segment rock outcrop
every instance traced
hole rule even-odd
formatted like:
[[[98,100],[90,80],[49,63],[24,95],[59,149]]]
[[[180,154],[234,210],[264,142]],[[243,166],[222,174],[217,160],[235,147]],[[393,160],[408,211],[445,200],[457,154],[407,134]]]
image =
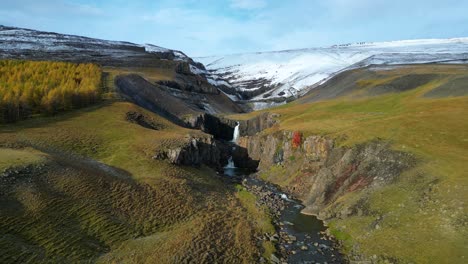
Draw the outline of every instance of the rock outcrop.
[[[162,84],[174,89],[178,89],[182,91],[191,92],[211,94],[220,94],[220,91],[214,86],[209,83],[204,75],[196,74],[191,71],[192,64],[188,62],[184,61],[179,61],[175,67],[175,76],[174,81],[161,81],[157,84]],[[201,71],[204,69],[203,65],[199,65]]]
[[[158,159],[166,159],[173,164],[193,166],[199,166],[204,164],[214,168],[220,168],[223,163],[227,163],[227,157],[226,152],[227,146],[216,140],[212,137],[208,136],[206,137],[187,137],[186,142],[181,142],[179,146],[174,147],[158,151],[153,158]]]
[[[246,120],[239,121],[240,125],[239,130],[241,136],[252,136],[264,130],[272,127],[277,123],[277,119],[280,115],[273,113],[265,112],[253,118]]]
[[[202,114],[194,116],[185,120],[188,127],[201,130],[206,133],[213,135],[217,139],[228,141],[232,140],[234,128],[235,128],[236,122],[231,120],[209,114]]]
[[[161,130],[165,128],[163,124],[157,122],[156,123],[154,119],[149,117],[145,115],[140,112],[132,111],[130,111],[126,113],[126,120],[132,123],[134,123],[146,128],[156,130]]]
[[[115,79],[117,90],[122,97],[142,107],[160,115],[173,122],[178,125],[185,126],[183,118],[185,116],[198,114],[197,112],[189,107],[181,100],[172,96],[171,94],[153,85],[140,76],[135,74],[129,74],[131,75],[117,76]]]
[[[376,188],[392,182],[404,171],[412,167],[417,161],[409,154],[390,149],[388,142],[378,140],[357,145],[353,147],[338,147],[335,141],[321,136],[310,136],[300,140],[299,144],[294,144],[294,133],[289,131],[282,131],[273,134],[242,137],[238,145],[247,150],[249,157],[255,160],[260,160],[259,170],[265,172],[266,179],[282,186],[304,202],[306,206],[303,212],[317,215],[325,219],[353,213],[354,208],[349,208],[341,212],[322,210],[326,207],[328,208],[341,197],[347,193],[361,190],[367,188]]]
[[[266,129],[273,127],[277,122],[278,114],[268,113],[263,113],[251,119],[238,121],[210,114],[206,114],[193,115],[190,117],[185,119],[185,125],[190,128],[199,129],[206,133],[213,135],[216,139],[220,139],[228,141],[232,140],[233,132],[235,127],[239,122],[239,132],[241,136],[252,136]]]

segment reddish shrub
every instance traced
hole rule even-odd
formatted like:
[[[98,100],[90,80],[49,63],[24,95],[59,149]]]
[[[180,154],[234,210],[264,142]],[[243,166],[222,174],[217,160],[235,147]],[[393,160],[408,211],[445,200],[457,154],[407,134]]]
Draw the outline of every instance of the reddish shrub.
[[[293,134],[292,142],[293,146],[294,147],[296,148],[300,146],[302,142],[302,134],[298,131],[294,131]]]

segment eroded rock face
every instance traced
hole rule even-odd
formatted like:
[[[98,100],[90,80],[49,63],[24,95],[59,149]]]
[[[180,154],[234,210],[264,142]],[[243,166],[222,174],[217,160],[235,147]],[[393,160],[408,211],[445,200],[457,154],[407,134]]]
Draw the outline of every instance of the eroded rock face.
[[[168,83],[170,88],[178,89],[182,91],[191,92],[203,93],[210,94],[220,94],[219,90],[214,86],[210,84],[204,76],[192,73],[191,68],[193,61],[188,62],[184,61],[177,62],[175,69],[176,74],[174,82],[178,83],[175,86],[174,83]],[[199,69],[204,69],[203,65],[200,65],[196,64],[202,68]]]
[[[277,123],[277,119],[279,116],[278,114],[266,112],[259,115],[251,119],[247,120],[243,120],[239,121],[240,125],[239,130],[241,136],[252,136],[264,130],[272,127]]]
[[[237,121],[205,113],[196,115],[187,115],[183,121],[183,126],[200,130],[212,136],[196,138],[189,138],[178,146],[157,152],[153,157],[157,159],[168,159],[172,164],[189,165],[193,165],[197,166],[203,164],[219,169],[226,165],[229,158],[232,156],[236,167],[247,169],[253,172],[258,168],[259,161],[250,157],[247,149],[228,142],[232,140],[234,129],[238,122]],[[254,134],[275,124],[277,115],[268,113],[263,114],[250,120],[239,121],[241,134]]]
[[[185,121],[188,127],[202,130],[204,132],[213,135],[217,139],[221,139],[227,141],[232,140],[235,123],[234,121],[219,117],[209,114],[199,114],[201,115],[192,116],[186,119]]]
[[[244,137],[240,139],[239,145],[248,150],[249,156],[255,160],[260,160],[259,170],[264,171],[268,174],[274,166],[276,170],[266,177],[273,182],[281,185],[304,202],[307,207],[304,212],[319,215],[323,218],[336,217],[336,212],[321,211],[326,207],[335,202],[340,197],[349,192],[359,191],[368,188],[378,188],[394,181],[403,171],[413,167],[417,160],[409,154],[389,149],[389,142],[379,141],[374,141],[358,145],[352,148],[337,146],[333,140],[320,136],[310,136],[302,139],[299,146],[293,146],[293,132],[284,131],[273,134]],[[351,209],[338,213],[344,215],[353,213]]]
[[[166,159],[173,164],[182,165],[197,166],[204,164],[213,167],[220,167],[223,160],[227,160],[222,149],[227,148],[219,142],[210,137],[188,137],[186,141],[179,145],[180,146],[162,150],[155,154],[154,159]]]
[[[157,122],[156,123],[154,119],[147,116],[139,112],[134,111],[130,111],[126,113],[126,120],[132,123],[135,123],[143,127],[150,129],[157,130],[161,130],[165,128],[163,124]]]
[[[234,129],[238,123],[240,124],[239,129],[240,136],[252,136],[266,129],[273,127],[277,122],[278,114],[271,113],[267,113],[263,113],[251,119],[238,121],[206,113],[202,114],[189,116],[185,120],[185,126],[190,128],[199,129],[206,133],[213,135],[216,139],[220,139],[228,141],[232,140]]]

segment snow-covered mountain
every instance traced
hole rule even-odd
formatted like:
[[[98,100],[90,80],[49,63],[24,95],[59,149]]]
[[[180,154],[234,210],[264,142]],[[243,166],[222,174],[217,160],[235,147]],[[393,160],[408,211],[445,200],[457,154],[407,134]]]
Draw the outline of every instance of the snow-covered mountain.
[[[112,41],[19,28],[0,26],[0,58],[48,60],[79,62],[93,62],[106,66],[141,67],[161,67],[161,63],[166,60],[186,62],[178,67],[178,71],[191,75],[200,75],[202,79],[206,77],[211,84],[216,86],[232,99],[242,103],[249,102],[256,109],[269,107],[299,97],[342,71],[354,68],[364,67],[372,64],[385,65],[427,63],[468,63],[468,38],[411,40],[374,43],[361,43],[338,45],[330,47],[227,55],[196,58],[197,61],[203,63],[207,68],[193,60],[180,51],[164,48],[150,44],[138,44],[120,41]]]
[[[171,109],[187,107],[194,111],[214,114],[223,113],[237,113],[251,109],[244,110],[222,93],[205,78],[206,71],[203,65],[194,61],[180,51],[164,48],[150,44],[138,44],[120,41],[113,41],[27,29],[2,26],[0,24],[0,59],[13,59],[59,61],[78,63],[95,63],[105,67],[111,67],[133,69],[128,72],[144,75],[140,68],[152,68],[165,69],[172,78],[168,80],[145,80],[135,76],[127,78],[134,80],[121,91],[130,100],[139,96],[134,94],[144,93],[144,97],[150,97],[165,101],[176,102],[182,105],[173,105]],[[138,103],[155,111],[160,111],[151,100],[147,103],[144,98]],[[146,92],[140,92],[140,88]]]
[[[255,108],[264,108],[276,103],[281,103],[304,94],[338,73],[348,69],[363,67],[373,64],[384,65],[431,63],[468,63],[468,38],[455,38],[453,39],[432,39],[412,40],[372,43],[360,43],[339,45],[323,48],[316,48],[270,52],[250,53],[196,58],[196,60],[205,64],[208,70],[208,76],[211,82],[218,85],[225,92],[238,100],[254,102]]]
[[[180,60],[181,61],[193,62],[190,58],[180,51],[168,49],[150,44],[144,44],[142,45],[128,42],[97,39],[79,36],[62,34],[19,28],[3,26],[0,25],[0,58],[10,58],[19,59],[23,58],[32,59],[46,59],[81,62],[82,61],[99,63],[104,65],[121,66],[151,66],[158,59]],[[196,68],[197,63],[193,63]]]

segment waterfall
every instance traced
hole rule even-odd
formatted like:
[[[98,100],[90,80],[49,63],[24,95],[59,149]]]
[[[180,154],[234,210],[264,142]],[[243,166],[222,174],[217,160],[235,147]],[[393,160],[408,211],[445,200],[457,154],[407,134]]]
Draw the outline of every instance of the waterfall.
[[[235,128],[234,127],[233,137],[231,141],[233,143],[237,143],[239,136],[239,127],[240,123],[238,122],[237,121]]]
[[[282,195],[281,193],[281,198],[287,201],[292,202],[292,200],[288,198],[288,196],[287,195],[283,193]]]
[[[235,167],[233,160],[233,157],[231,156],[228,161],[228,164],[223,168],[228,169],[234,169]]]
[[[237,143],[239,136],[239,127],[240,123],[238,122],[236,122],[236,126],[235,126],[233,134],[233,139],[232,137],[231,143],[237,144]],[[229,169],[224,172],[231,171],[231,174],[233,169],[236,169],[232,156],[230,156],[228,160],[228,164],[223,168],[225,169]],[[235,150],[235,146],[231,149]]]

